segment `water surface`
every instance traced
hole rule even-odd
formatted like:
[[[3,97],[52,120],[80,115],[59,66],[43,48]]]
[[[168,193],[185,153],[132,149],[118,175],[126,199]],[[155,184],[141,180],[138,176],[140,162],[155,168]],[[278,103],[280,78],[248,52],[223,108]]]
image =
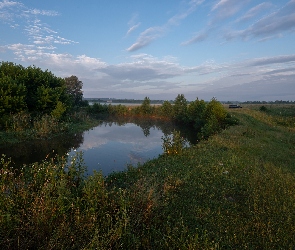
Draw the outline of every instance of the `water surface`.
[[[0,153],[12,158],[12,161],[18,166],[38,162],[56,155],[68,155],[72,158],[76,152],[82,152],[85,164],[87,166],[88,174],[92,174],[93,170],[102,171],[105,176],[114,171],[121,171],[125,169],[129,163],[135,166],[139,163],[143,163],[150,159],[156,158],[163,153],[162,144],[162,137],[166,135],[171,135],[174,129],[179,130],[190,142],[195,143],[188,131],[186,131],[170,122],[158,120],[136,119],[131,119],[121,118],[123,119],[99,121],[98,126],[79,134],[60,136],[49,140],[37,140],[24,143],[20,143],[9,148],[4,148],[0,149]]]

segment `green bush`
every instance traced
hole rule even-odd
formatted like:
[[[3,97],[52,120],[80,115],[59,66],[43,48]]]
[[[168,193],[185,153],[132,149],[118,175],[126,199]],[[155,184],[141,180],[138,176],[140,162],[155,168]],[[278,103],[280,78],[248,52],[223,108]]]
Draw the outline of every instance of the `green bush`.
[[[181,154],[186,144],[186,143],[185,139],[181,136],[179,131],[174,130],[171,136],[167,136],[162,137],[163,142],[162,145],[163,151],[165,155],[170,155]]]
[[[87,112],[93,114],[98,114],[105,113],[109,111],[109,107],[105,104],[103,105],[99,103],[94,103],[93,105],[89,105],[87,108]]]
[[[173,116],[173,108],[172,104],[168,101],[166,101],[168,100],[164,101],[162,105],[158,108],[158,115],[165,117],[172,118]]]

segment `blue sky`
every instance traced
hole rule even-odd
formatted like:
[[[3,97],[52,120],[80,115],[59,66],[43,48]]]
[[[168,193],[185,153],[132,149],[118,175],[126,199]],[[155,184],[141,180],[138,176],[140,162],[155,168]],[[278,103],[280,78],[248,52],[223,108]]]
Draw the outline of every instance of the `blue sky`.
[[[0,3],[0,61],[9,61],[26,66],[33,65],[53,72],[56,76],[64,77],[75,75],[83,82],[84,97],[104,97],[142,99],[147,96],[151,99],[174,99],[179,94],[184,94],[188,100],[200,99],[209,100],[214,97],[221,101],[236,101],[258,100],[262,101],[287,100],[295,100],[295,0],[277,0],[273,1],[243,0],[153,0],[146,1],[132,0],[125,1],[117,0],[52,0],[48,1],[32,0],[17,1],[3,0]]]

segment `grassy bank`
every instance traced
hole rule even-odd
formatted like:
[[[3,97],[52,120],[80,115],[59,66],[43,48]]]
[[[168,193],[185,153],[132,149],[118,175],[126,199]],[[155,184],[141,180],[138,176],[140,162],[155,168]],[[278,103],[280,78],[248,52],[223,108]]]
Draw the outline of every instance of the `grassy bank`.
[[[162,156],[137,167],[130,167],[127,171],[113,174],[104,179],[99,172],[87,178],[83,177],[83,162],[79,155],[72,159],[72,165],[66,169],[65,160],[47,161],[27,167],[20,173],[13,172],[7,161],[3,160],[0,181],[1,192],[0,209],[0,247],[4,249],[24,249],[28,248],[49,249],[293,249],[295,245],[295,137],[294,112],[284,117],[279,113],[272,113],[243,107],[230,113],[239,119],[239,125],[231,127],[190,148],[183,150],[182,154]]]
[[[0,147],[7,147],[8,145],[12,145],[19,142],[32,140],[39,139],[47,139],[62,135],[63,134],[73,134],[84,131],[93,127],[97,125],[98,120],[90,115],[84,110],[82,108],[75,112],[70,113],[62,119],[55,119],[54,117],[47,115],[42,115],[33,117],[28,113],[22,112],[12,115],[7,118],[5,122],[2,122],[2,127],[0,124]]]

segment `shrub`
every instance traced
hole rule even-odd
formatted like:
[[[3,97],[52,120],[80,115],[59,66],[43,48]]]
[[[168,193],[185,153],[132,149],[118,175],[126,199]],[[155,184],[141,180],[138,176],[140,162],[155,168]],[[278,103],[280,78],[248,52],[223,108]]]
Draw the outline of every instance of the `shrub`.
[[[186,144],[186,143],[185,139],[181,136],[179,131],[174,130],[171,137],[166,135],[163,137],[162,138],[163,142],[162,146],[164,153],[164,154],[169,155],[181,154]]]
[[[262,106],[258,109],[263,112],[267,112],[269,110],[264,106]]]

